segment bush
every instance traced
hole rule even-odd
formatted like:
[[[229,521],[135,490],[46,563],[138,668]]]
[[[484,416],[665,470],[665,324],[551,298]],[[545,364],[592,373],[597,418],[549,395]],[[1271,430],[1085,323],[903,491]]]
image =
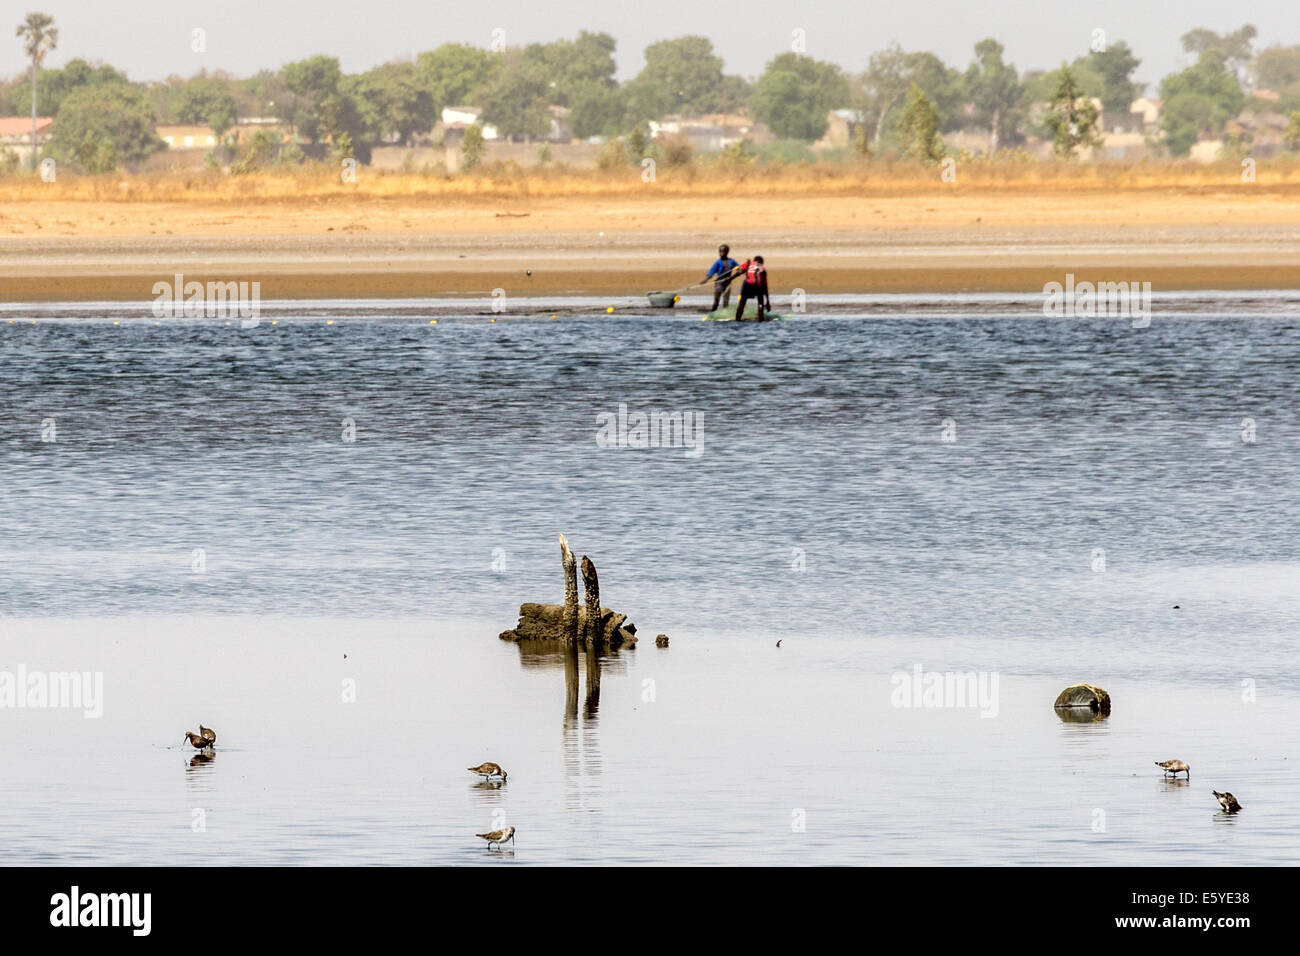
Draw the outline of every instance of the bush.
[[[484,157],[486,149],[481,126],[476,123],[466,129],[461,145],[461,170],[470,171],[480,164]]]
[[[622,141],[617,139],[609,142],[602,149],[597,160],[597,164],[600,169],[606,172],[625,167],[630,163],[629,154]]]
[[[305,157],[305,154],[295,137],[280,147],[278,162],[282,165],[301,165]]]
[[[271,165],[275,159],[279,145],[278,138],[267,130],[258,130],[250,138],[243,157],[231,166],[230,175],[244,175]]]
[[[689,165],[692,159],[693,151],[692,147],[687,139],[681,136],[662,136],[656,139],[655,144],[659,162],[667,168],[677,168]]]
[[[759,153],[760,161],[766,164],[776,163],[795,164],[809,164],[815,161],[815,155],[806,143],[797,140],[783,139],[766,145],[760,148]]]

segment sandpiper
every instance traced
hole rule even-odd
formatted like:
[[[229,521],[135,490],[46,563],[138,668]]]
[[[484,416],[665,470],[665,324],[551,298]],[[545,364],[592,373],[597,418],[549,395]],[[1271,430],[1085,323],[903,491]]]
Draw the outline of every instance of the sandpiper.
[[[495,843],[499,846],[504,842],[509,841],[513,841],[516,828],[513,826],[509,826],[504,829],[475,835],[481,838],[487,840],[489,849]]]
[[[1190,780],[1190,766],[1183,761],[1175,759],[1165,761],[1155,762],[1156,765],[1162,767],[1165,775],[1173,774],[1175,776],[1180,772],[1187,773],[1187,779]]]
[[[500,776],[503,782],[507,779],[507,772],[497,764],[492,762],[486,762],[474,767],[466,768],[470,771],[483,776],[485,780],[489,779],[493,776]]]
[[[200,750],[213,748],[215,744],[217,737],[214,731],[199,724],[199,733],[186,732],[184,739],[188,741],[194,748]]]
[[[1233,794],[1229,792],[1211,791],[1221,806],[1224,812],[1229,813],[1235,813],[1242,809],[1242,805],[1237,800]]]

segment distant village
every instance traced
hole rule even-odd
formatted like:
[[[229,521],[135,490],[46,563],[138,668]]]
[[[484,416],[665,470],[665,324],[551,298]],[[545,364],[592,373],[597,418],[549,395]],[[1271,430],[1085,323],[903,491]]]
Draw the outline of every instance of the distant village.
[[[1137,161],[1184,157],[1203,164],[1248,153],[1260,159],[1300,148],[1300,46],[1253,50],[1254,27],[1222,35],[1199,29],[1181,38],[1195,65],[1163,79],[1155,96],[1131,78],[1140,61],[1123,41],[1094,49],[1056,70],[1018,73],[992,38],[980,42],[964,74],[927,53],[910,53],[895,47],[873,54],[863,74],[852,74],[799,53],[780,53],[755,81],[726,75],[708,40],[696,36],[658,42],[646,50],[646,70],[625,85],[614,81],[614,41],[603,33],[495,53],[449,43],[411,62],[387,64],[365,74],[343,76],[332,57],[317,57],[246,79],[207,73],[150,84],[132,83],[110,66],[75,60],[59,70],[43,66],[57,32],[50,17],[32,14],[26,43],[34,68],[1,87],[0,114],[0,171],[33,169],[41,157],[53,156],[86,172],[208,168],[229,172],[345,156],[379,170],[460,172],[479,163],[602,169],[658,152],[682,162],[719,156],[764,163],[896,158],[936,161],[943,156],[981,157],[1009,150],[1040,161],[1063,155],[1084,162]],[[35,82],[36,105],[56,99],[62,105],[51,115],[20,115]]]

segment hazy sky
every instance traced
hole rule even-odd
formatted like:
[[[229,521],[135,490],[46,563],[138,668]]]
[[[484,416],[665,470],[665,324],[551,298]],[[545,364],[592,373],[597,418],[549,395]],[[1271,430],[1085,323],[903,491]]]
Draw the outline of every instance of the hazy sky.
[[[870,53],[896,40],[907,50],[928,50],[964,70],[976,41],[990,35],[1005,43],[1008,59],[1020,69],[1049,68],[1088,51],[1093,29],[1104,28],[1108,41],[1126,40],[1143,61],[1136,78],[1153,83],[1165,74],[1190,63],[1177,38],[1199,25],[1223,32],[1251,22],[1260,30],[1256,46],[1300,44],[1300,0],[986,0],[814,0],[798,3],[773,0],[710,3],[691,0],[617,0],[598,4],[584,0],[271,0],[4,0],[4,39],[0,39],[0,75],[11,76],[24,68],[21,47],[13,32],[29,8],[53,14],[60,30],[60,45],[48,62],[55,67],[74,57],[108,61],[138,80],[159,80],[171,74],[189,75],[201,68],[226,69],[241,76],[320,52],[339,56],[344,71],[353,72],[453,41],[488,47],[495,29],[501,29],[509,46],[573,36],[583,29],[608,32],[616,38],[620,79],[638,72],[646,44],[693,32],[710,37],[729,71],[755,77],[772,56],[790,49],[794,29],[804,30],[807,53],[860,72]],[[190,34],[195,27],[206,29],[207,52],[193,53]]]

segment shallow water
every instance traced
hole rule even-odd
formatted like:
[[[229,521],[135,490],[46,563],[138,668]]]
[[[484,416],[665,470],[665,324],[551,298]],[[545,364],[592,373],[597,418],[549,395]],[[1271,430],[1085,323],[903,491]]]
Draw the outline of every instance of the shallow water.
[[[1300,611],[1295,373],[1300,357],[1300,306],[1284,293],[1169,300],[1146,330],[1119,320],[1044,320],[1031,302],[1005,297],[825,303],[807,320],[761,326],[711,325],[692,315],[557,318],[461,317],[442,304],[299,303],[272,307],[257,329],[199,319],[156,326],[139,306],[9,307],[0,319],[0,668],[103,670],[104,717],[92,721],[71,710],[0,709],[0,745],[12,770],[1,783],[0,858],[10,862],[857,862],[1296,863],[1299,778],[1289,759],[1300,703],[1294,651]],[[520,601],[560,599],[556,531],[599,565],[604,602],[630,614],[645,640],[605,664],[597,713],[566,716],[563,658],[541,661],[494,637],[514,621]],[[597,415],[628,409],[702,414],[704,448],[600,448]],[[997,675],[996,717],[968,707],[897,707],[891,676],[916,668]],[[1049,705],[1074,680],[1099,682],[1115,696],[1115,715],[1100,724],[1062,724]],[[221,735],[215,760],[192,768],[179,736],[201,719]],[[488,854],[473,836],[502,820],[520,827],[515,849]],[[491,758],[512,772],[504,788],[479,788],[462,768]],[[1164,783],[1152,761],[1175,756],[1193,764],[1191,785]],[[1217,814],[1209,788],[1231,789],[1247,808],[1235,818]],[[191,830],[194,808],[206,809],[206,831]],[[356,702],[340,699],[344,680],[356,680]]]

